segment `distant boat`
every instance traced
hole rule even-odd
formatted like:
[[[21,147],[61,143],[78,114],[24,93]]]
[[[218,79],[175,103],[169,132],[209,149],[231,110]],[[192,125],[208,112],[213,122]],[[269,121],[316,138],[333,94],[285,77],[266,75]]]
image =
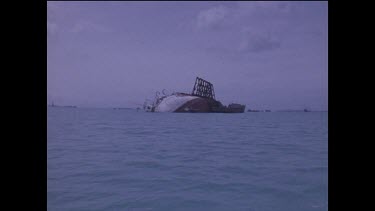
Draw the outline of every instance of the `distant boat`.
[[[70,106],[60,106],[62,107],[75,108],[77,108],[77,106],[72,106],[68,105]]]
[[[283,110],[277,110],[280,112],[311,112],[311,110],[307,109],[300,110],[294,109],[287,109]]]
[[[271,110],[260,110],[248,109],[248,112],[271,112]]]
[[[248,109],[248,112],[260,112],[260,110]]]

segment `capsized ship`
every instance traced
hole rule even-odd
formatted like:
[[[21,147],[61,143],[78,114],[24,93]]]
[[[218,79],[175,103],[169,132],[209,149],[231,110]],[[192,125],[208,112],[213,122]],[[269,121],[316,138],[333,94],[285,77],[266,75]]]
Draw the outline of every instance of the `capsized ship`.
[[[189,112],[206,113],[244,113],[245,109],[245,105],[234,103],[225,106],[219,101],[215,100],[215,94],[213,85],[209,82],[201,78],[197,77],[191,94],[186,93],[176,92],[166,96],[163,90],[163,95],[162,97],[158,91],[156,94],[155,100],[151,102],[146,101],[144,105],[144,109],[149,112],[176,112],[185,113]]]

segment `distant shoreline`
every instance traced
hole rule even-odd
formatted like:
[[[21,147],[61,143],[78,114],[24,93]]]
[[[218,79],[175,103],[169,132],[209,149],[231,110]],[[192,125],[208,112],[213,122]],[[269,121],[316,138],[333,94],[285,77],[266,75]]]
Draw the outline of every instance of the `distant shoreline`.
[[[48,105],[48,107],[60,107],[73,108],[77,108],[77,106],[73,106],[69,105],[65,106],[55,105]]]
[[[307,110],[309,111],[299,110],[288,109],[280,110],[271,110],[267,109],[263,110],[257,110],[253,109],[255,110],[248,110],[244,113],[261,113],[280,112],[303,112],[307,113],[312,112],[328,112],[328,110]],[[64,106],[58,105],[48,105],[48,107],[65,108],[89,108],[87,109],[94,108],[103,109],[122,110],[137,110],[137,109],[138,108],[121,107],[81,107],[69,105]],[[142,109],[141,110],[143,109],[139,108],[138,109]]]

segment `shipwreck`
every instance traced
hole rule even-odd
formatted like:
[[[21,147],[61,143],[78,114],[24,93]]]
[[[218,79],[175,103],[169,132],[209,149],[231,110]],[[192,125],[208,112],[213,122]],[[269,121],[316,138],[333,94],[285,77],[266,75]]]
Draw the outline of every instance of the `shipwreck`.
[[[215,94],[213,84],[201,78],[197,77],[191,94],[179,92],[175,92],[169,95],[165,94],[163,89],[162,95],[157,91],[154,101],[146,100],[143,106],[144,110],[148,112],[167,112],[190,113],[244,113],[245,109],[245,105],[234,103],[229,104],[228,106],[224,106],[221,102],[215,99]]]

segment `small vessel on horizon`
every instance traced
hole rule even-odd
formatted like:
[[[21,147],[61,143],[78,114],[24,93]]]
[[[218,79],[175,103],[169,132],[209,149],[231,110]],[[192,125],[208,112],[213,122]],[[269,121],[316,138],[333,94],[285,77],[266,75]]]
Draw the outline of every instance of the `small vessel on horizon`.
[[[248,109],[248,112],[270,112],[272,111],[268,109],[264,110]]]

